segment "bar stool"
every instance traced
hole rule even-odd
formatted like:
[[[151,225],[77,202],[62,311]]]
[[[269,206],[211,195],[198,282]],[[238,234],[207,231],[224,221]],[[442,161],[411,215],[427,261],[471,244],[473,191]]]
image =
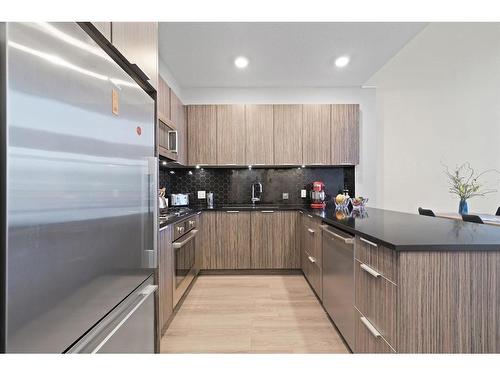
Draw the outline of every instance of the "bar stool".
[[[429,209],[425,209],[420,207],[418,209],[419,214],[424,216],[428,216],[435,217],[435,215],[433,211]]]
[[[473,215],[463,214],[462,217],[463,221],[471,222],[480,224],[484,224],[483,220],[478,216],[477,215]]]

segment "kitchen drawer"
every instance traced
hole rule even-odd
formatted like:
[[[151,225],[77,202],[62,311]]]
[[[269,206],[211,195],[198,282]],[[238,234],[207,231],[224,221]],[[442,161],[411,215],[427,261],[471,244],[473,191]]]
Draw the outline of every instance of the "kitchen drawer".
[[[356,236],[355,245],[355,258],[361,262],[369,266],[379,272],[386,278],[396,283],[397,283],[396,276],[397,275],[396,268],[396,256],[394,251],[383,246],[379,245],[372,241],[366,239],[361,236]]]
[[[305,275],[311,286],[320,300],[322,300],[322,275],[320,266],[317,264],[315,259],[305,250],[303,257],[303,271]]]
[[[362,321],[364,320],[370,326],[370,321],[365,318],[358,310],[354,309],[353,314],[355,314],[355,336],[354,353],[395,353],[395,351],[384,339],[381,335],[377,334],[377,330],[371,327],[370,328]]]
[[[321,221],[310,217],[306,214],[303,221],[303,235],[304,239],[303,243],[304,249],[310,256],[314,257],[316,264],[321,268],[322,260],[322,238]]]
[[[373,325],[384,337],[387,342],[394,347],[396,346],[396,303],[397,287],[396,285],[368,266],[356,260],[354,263],[355,285],[355,306]]]
[[[183,221],[182,222],[174,224],[173,235],[173,240],[175,241],[187,232],[185,223],[187,222]]]

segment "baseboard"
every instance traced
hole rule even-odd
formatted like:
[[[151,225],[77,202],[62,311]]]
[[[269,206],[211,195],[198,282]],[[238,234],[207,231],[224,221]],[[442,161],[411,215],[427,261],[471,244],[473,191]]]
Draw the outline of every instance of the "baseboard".
[[[199,274],[203,276],[210,275],[298,275],[302,274],[302,269],[237,269],[235,270],[201,270]]]

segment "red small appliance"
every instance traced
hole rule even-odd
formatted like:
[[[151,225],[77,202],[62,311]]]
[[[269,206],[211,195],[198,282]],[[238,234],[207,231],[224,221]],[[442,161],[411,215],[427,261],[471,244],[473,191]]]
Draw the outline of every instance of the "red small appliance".
[[[325,198],[325,193],[324,189],[325,185],[323,182],[319,181],[314,181],[312,184],[312,189],[310,193],[311,199],[311,208],[318,209],[323,209],[326,207]]]

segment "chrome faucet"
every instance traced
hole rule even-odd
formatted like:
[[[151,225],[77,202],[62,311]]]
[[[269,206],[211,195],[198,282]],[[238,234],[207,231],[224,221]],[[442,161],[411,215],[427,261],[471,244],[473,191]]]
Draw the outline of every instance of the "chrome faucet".
[[[255,203],[261,200],[262,193],[263,191],[262,184],[259,182],[254,182],[252,185],[252,195],[251,200],[253,205],[255,205]]]

